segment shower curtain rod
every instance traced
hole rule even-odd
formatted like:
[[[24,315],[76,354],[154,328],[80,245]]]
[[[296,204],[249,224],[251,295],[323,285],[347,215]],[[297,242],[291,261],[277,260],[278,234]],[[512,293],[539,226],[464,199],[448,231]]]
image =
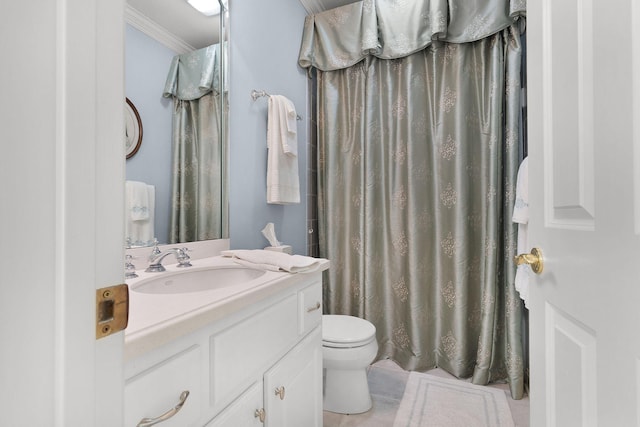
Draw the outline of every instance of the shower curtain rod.
[[[251,93],[251,97],[253,101],[255,101],[259,98],[261,97],[265,97],[269,98],[271,95],[265,91],[263,90],[260,91],[253,89]],[[301,116],[297,114],[296,116],[296,120],[301,121],[302,117]]]

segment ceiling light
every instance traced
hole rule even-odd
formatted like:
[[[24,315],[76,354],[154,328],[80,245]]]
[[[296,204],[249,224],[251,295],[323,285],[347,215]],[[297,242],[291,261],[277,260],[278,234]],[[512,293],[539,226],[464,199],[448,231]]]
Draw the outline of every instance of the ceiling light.
[[[218,0],[187,0],[189,4],[201,13],[207,16],[211,16],[219,14],[220,10],[220,5]]]

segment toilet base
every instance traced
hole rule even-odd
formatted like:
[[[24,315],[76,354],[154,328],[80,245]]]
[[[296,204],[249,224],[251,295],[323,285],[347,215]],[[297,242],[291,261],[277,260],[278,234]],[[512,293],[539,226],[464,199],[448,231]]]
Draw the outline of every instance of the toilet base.
[[[352,370],[328,369],[325,370],[325,377],[323,399],[323,410],[343,414],[356,414],[367,412],[372,406],[372,401],[370,396],[367,378],[366,368]]]

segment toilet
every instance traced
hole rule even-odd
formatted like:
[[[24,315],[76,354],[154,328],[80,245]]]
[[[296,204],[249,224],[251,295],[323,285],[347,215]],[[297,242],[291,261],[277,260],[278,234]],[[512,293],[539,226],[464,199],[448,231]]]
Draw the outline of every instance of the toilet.
[[[356,414],[368,411],[372,405],[367,379],[367,368],[377,355],[378,347],[376,339],[376,327],[368,321],[357,317],[342,315],[322,315],[322,322],[323,358],[324,378],[323,409],[327,411],[344,414]]]

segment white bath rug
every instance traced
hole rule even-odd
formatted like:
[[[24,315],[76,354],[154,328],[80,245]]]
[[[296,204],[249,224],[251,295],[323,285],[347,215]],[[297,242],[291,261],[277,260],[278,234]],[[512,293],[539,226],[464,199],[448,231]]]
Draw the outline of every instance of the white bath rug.
[[[412,372],[407,383],[404,395],[397,413],[393,427],[515,427],[504,391],[488,387],[474,385],[464,381],[444,379],[431,375]]]

